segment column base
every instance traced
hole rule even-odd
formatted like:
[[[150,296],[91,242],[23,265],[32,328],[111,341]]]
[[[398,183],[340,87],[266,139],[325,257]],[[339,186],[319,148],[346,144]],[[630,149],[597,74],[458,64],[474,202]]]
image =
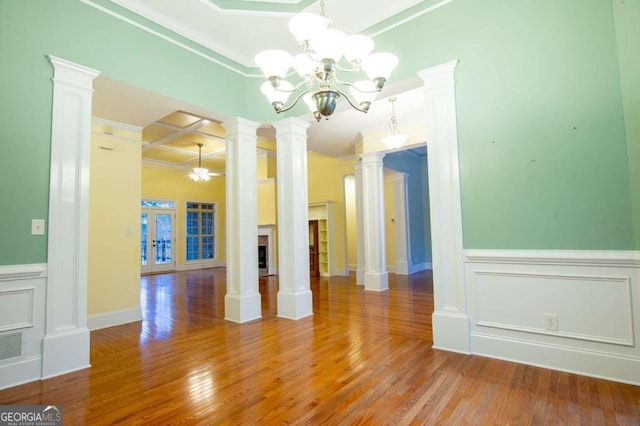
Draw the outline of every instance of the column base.
[[[376,291],[385,291],[389,289],[388,280],[388,272],[384,271],[385,272],[366,272],[364,279],[365,290]]]
[[[301,292],[291,293],[279,291],[277,295],[277,317],[296,320],[313,315],[312,297],[312,293],[309,289]]]
[[[467,354],[471,354],[470,341],[470,330],[469,319],[465,314],[435,310],[432,316],[433,342],[433,348]]]
[[[42,343],[42,379],[50,378],[82,369],[91,367],[90,362],[90,333],[88,328],[78,328],[70,331],[48,334],[44,336]]]
[[[364,285],[365,281],[365,270],[363,267],[362,269],[358,268],[356,271],[356,285]]]
[[[261,297],[260,293],[247,294],[249,295],[238,296],[229,294],[225,295],[225,320],[226,320],[238,323],[242,323],[261,318]]]

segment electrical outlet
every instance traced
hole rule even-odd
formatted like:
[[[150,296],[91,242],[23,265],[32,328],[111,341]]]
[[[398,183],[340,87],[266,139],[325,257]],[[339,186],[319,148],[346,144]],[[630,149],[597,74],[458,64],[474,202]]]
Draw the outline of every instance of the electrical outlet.
[[[32,219],[31,228],[31,235],[44,235],[45,233],[45,220],[43,219]]]
[[[544,314],[544,327],[546,331],[558,331],[558,319],[556,314]]]

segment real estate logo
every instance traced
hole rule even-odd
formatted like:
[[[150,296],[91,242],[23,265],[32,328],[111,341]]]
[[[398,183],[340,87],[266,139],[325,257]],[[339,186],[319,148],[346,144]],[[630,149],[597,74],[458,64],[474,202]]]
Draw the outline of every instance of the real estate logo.
[[[61,407],[53,405],[25,405],[21,406],[15,405],[0,405],[0,426],[62,426],[62,411]]]

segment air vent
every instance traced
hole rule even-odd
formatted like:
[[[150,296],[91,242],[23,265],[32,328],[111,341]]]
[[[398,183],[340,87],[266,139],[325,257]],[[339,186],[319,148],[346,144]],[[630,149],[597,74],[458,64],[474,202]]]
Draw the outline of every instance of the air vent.
[[[0,337],[0,361],[18,357],[22,357],[23,339],[23,332],[11,332],[13,333],[1,334]]]

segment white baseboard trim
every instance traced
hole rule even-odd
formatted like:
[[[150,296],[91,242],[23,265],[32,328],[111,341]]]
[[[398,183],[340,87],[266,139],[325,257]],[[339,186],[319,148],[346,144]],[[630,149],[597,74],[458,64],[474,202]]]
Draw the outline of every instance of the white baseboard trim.
[[[46,334],[43,340],[42,365],[42,380],[87,368],[91,367],[89,358],[90,348],[90,333],[88,328],[80,327],[68,331]]]
[[[140,307],[138,307],[122,310],[103,313],[100,314],[88,315],[87,322],[89,330],[96,330],[125,324],[142,320],[142,311]]]
[[[414,264],[409,264],[408,274],[412,274],[418,272],[426,270],[431,270],[432,268],[432,263],[428,262],[422,262],[424,263]]]
[[[469,320],[467,316],[463,314],[444,311],[434,311],[432,315],[433,343],[433,348],[466,354],[470,354],[469,329]]]
[[[23,359],[18,361],[0,365],[0,390],[16,386],[33,381],[40,380],[41,376],[42,360],[41,356],[31,357],[33,358]]]
[[[635,385],[640,385],[640,358],[590,351],[521,340],[480,334],[472,334],[472,341],[473,353],[483,356],[545,368]]]
[[[206,262],[197,262],[180,265],[176,265],[175,270],[180,272],[185,271],[203,269],[219,267],[223,267],[226,266],[226,263],[222,261],[208,261]]]

